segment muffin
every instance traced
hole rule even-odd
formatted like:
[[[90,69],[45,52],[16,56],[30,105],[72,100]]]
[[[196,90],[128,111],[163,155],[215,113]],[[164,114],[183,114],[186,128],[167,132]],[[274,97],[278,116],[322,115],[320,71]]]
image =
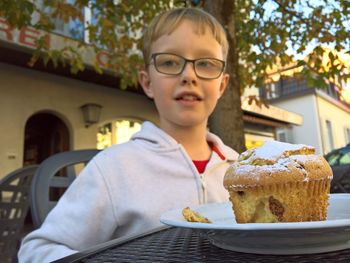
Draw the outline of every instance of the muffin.
[[[333,176],[331,168],[325,159],[321,155],[316,155],[314,147],[298,144],[299,145],[272,141],[268,141],[260,147],[243,152],[238,158],[238,160],[229,167],[224,178],[224,186],[229,193],[237,223],[263,223],[286,222],[317,221],[325,220],[327,216],[328,202],[331,181]]]

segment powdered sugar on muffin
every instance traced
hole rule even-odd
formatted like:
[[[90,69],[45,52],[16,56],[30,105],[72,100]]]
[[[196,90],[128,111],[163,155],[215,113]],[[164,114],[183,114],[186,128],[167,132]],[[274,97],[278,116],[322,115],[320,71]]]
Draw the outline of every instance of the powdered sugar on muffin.
[[[250,222],[288,222],[303,221],[324,220],[327,214],[328,198],[330,183],[332,176],[332,171],[326,160],[321,155],[316,155],[314,147],[301,144],[291,144],[274,141],[269,141],[260,147],[249,150],[241,154],[236,162],[230,166],[226,173],[224,180],[224,186],[229,192],[235,213],[237,222],[245,223]]]

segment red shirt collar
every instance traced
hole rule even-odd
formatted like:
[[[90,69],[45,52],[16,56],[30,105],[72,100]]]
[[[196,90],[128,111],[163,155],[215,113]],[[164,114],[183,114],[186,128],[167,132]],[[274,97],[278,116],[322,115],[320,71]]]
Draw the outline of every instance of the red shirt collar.
[[[209,159],[207,160],[193,160],[193,162],[197,169],[199,173],[203,173],[204,172],[207,165],[209,161]],[[222,160],[225,160],[226,158],[220,151],[212,142],[208,142],[209,145],[212,151],[216,153]]]

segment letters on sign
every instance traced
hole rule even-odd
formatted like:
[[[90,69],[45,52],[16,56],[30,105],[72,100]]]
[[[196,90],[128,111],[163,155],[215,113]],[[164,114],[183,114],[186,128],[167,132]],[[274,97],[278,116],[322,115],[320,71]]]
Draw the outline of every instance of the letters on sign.
[[[39,39],[44,35],[44,40],[47,47],[52,47],[56,48],[56,46],[63,42],[60,38],[64,38],[64,37],[42,31],[29,27],[24,27],[20,29],[16,29],[11,27],[9,23],[3,18],[0,17],[0,40],[31,48],[34,49],[38,47],[37,44]],[[109,56],[106,51],[102,51],[95,53],[91,50],[93,53],[96,60],[100,67],[105,68],[111,68],[111,65],[109,63]],[[92,64],[92,61],[87,61],[89,60],[87,57],[92,57],[88,56],[83,59],[87,64]]]
[[[24,27],[20,29],[16,29],[12,28],[6,20],[2,18],[0,18],[0,38],[5,40],[9,42],[13,42],[22,45],[33,48],[37,48],[37,42],[41,36],[44,36],[45,41],[46,45],[50,46],[50,34],[45,33],[47,34],[41,32],[41,31],[28,27]]]

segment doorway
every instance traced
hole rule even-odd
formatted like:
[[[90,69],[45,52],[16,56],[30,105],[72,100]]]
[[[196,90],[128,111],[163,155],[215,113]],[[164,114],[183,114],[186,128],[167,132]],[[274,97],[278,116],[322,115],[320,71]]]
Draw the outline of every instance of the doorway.
[[[50,113],[37,113],[28,119],[25,126],[24,147],[23,166],[39,164],[53,154],[69,150],[70,141],[68,128],[60,118]],[[29,210],[25,220],[26,232],[33,231],[32,221],[30,211]],[[64,191],[59,188],[49,192],[51,198],[57,201]],[[64,177],[64,171],[60,171],[59,175]]]
[[[68,151],[70,143],[69,132],[67,127],[63,121],[58,117],[52,114],[48,113],[37,113],[29,118],[25,126],[24,152],[23,165],[24,166],[36,164],[40,164],[44,160],[50,156],[54,154],[59,152]]]

